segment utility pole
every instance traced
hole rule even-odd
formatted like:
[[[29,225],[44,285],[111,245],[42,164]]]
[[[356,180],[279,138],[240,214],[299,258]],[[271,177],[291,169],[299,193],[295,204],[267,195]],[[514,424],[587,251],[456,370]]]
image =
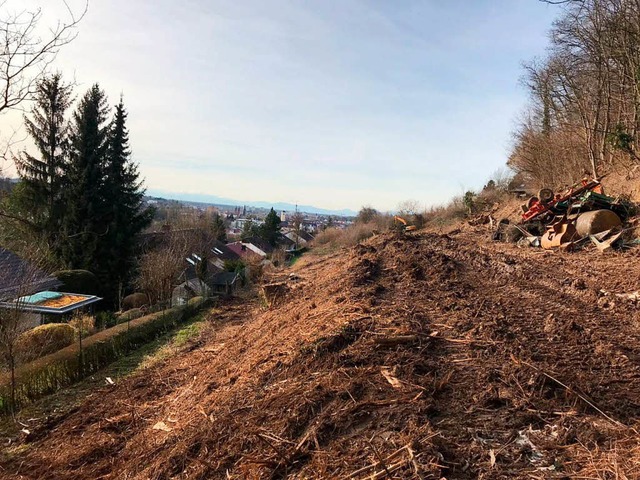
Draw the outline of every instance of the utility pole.
[[[300,230],[300,220],[298,216],[298,206],[296,202],[295,207],[295,213],[294,217],[297,225],[295,227],[295,238],[296,236],[295,245],[295,249],[297,252],[298,248],[298,242]]]

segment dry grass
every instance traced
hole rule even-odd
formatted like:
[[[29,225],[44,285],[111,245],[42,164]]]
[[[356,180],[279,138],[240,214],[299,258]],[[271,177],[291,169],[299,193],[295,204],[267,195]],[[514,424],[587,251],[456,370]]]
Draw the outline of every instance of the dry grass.
[[[456,196],[447,205],[436,206],[432,207],[424,213],[425,225],[438,227],[447,226],[461,221],[467,216],[468,210],[464,204],[462,196]]]
[[[67,323],[72,327],[73,327],[78,335],[81,331],[83,338],[96,332],[95,322],[95,318],[91,316],[85,315],[75,316]]]
[[[312,243],[312,247],[315,247],[317,252],[318,247],[322,247],[321,250],[327,252],[331,252],[341,248],[355,246],[378,233],[387,232],[393,224],[393,220],[390,215],[378,214],[373,217],[371,221],[365,223],[357,222],[344,229],[338,228],[328,228],[317,235]]]
[[[333,228],[329,228],[318,234],[313,242],[313,246],[321,246],[328,247],[332,249],[354,246],[363,241],[373,236],[375,233],[380,231],[376,223],[372,222],[364,224],[354,224],[345,229]]]
[[[27,362],[45,355],[52,353],[70,345],[74,342],[76,331],[71,325],[63,323],[52,323],[39,326],[20,335],[16,347],[18,351],[18,356],[21,362]]]
[[[584,445],[578,445],[574,452],[574,464],[571,469],[576,478],[611,480],[630,480],[640,478],[640,444],[637,435],[623,440],[614,440],[605,446],[594,445],[589,447]]]

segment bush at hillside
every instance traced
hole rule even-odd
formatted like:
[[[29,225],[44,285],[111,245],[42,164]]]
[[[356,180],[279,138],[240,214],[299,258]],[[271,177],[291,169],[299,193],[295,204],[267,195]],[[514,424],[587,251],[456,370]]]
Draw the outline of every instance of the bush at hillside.
[[[56,390],[69,385],[94,373],[121,357],[164,334],[195,315],[199,309],[205,306],[206,302],[198,305],[188,305],[159,312],[131,321],[129,325],[121,324],[83,339],[83,347],[81,351],[77,341],[55,352],[37,359],[18,368],[16,372],[16,405],[12,408],[18,408]],[[10,379],[6,373],[0,375],[0,413],[7,413],[12,410],[10,390]],[[54,324],[44,325],[49,328]]]
[[[64,323],[52,323],[39,326],[20,335],[16,346],[19,358],[25,363],[39,357],[50,354],[70,345],[74,342],[75,334],[75,330],[71,325]]]
[[[132,309],[138,309],[144,306],[149,306],[150,303],[148,295],[145,293],[137,292],[126,296],[122,302],[122,308],[124,311]]]

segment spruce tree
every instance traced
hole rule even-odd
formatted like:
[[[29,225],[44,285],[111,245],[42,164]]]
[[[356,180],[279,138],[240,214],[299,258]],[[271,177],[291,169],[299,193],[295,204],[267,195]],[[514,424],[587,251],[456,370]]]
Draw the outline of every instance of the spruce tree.
[[[104,189],[108,203],[109,230],[106,261],[108,282],[114,299],[131,280],[135,264],[135,249],[138,235],[151,223],[153,216],[153,209],[145,206],[143,201],[144,193],[136,164],[131,161],[131,150],[129,145],[128,130],[126,125],[127,115],[122,98],[115,108],[115,115],[109,132],[105,182]]]
[[[275,247],[278,242],[278,235],[280,231],[280,226],[281,220],[272,207],[270,211],[266,216],[263,224],[260,229],[261,234],[260,236],[271,245]]]
[[[109,232],[109,215],[104,179],[106,172],[109,137],[108,106],[105,94],[96,83],[83,97],[74,113],[71,127],[69,161],[65,167],[65,173],[68,184],[64,191],[63,197],[66,210],[62,224],[62,232],[63,240],[59,255],[68,268],[89,270],[95,273],[105,283],[105,238]]]
[[[36,236],[50,245],[59,232],[63,213],[62,194],[65,187],[65,179],[63,171],[67,157],[69,128],[65,116],[71,102],[72,88],[62,81],[62,76],[58,73],[44,78],[37,84],[35,100],[31,113],[31,118],[25,116],[24,120],[26,129],[38,151],[37,157],[24,151],[15,159],[22,185],[24,195],[20,196],[19,207],[30,222]]]

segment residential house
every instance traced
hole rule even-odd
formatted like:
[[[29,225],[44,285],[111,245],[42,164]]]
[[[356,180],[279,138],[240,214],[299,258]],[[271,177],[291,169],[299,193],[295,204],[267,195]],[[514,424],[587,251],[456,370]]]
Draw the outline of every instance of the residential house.
[[[286,250],[290,250],[295,248],[295,242],[286,236],[281,232],[279,232],[276,238],[277,244],[282,247]]]
[[[211,251],[214,255],[207,260],[207,267],[204,272],[198,266],[205,260],[194,253],[186,259],[187,265],[180,278],[180,284],[172,291],[172,305],[183,305],[191,298],[198,296],[208,297],[216,294],[231,295],[239,285],[241,280],[241,274],[237,272],[230,272],[225,270],[225,262],[230,261],[240,260],[240,256],[220,242],[216,242]]]
[[[269,242],[259,237],[255,236],[244,240],[244,243],[252,245],[252,249],[258,253],[262,255],[267,256],[273,253],[274,248]]]
[[[301,229],[297,234],[292,228],[287,230],[283,230],[283,235],[293,242],[299,248],[304,246],[311,241],[314,237],[310,234]]]
[[[235,253],[244,261],[259,260],[266,257],[266,253],[249,243],[247,243],[240,241],[227,244],[227,247]]]
[[[210,250],[211,255],[210,259],[213,264],[221,270],[225,270],[228,263],[229,262],[239,261],[241,257],[236,252],[231,249],[224,243],[216,240],[213,244]]]

